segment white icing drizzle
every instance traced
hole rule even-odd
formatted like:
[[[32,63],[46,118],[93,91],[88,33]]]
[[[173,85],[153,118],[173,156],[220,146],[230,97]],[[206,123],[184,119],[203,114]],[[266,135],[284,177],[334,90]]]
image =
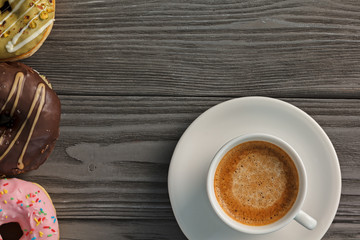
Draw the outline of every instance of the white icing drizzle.
[[[42,12],[46,10],[46,9],[41,11],[30,20],[25,27],[23,27],[21,31],[15,35],[11,41],[10,42],[14,45],[15,45],[20,37],[24,32],[24,31],[28,29],[30,24],[38,17],[39,17]]]
[[[9,30],[21,19],[34,7],[35,7],[37,3],[41,1],[42,0],[38,0],[38,1],[33,4],[35,5],[33,5],[24,13],[6,29],[0,34],[0,38],[1,37]]]
[[[45,87],[46,87],[44,83],[40,83],[37,87],[32,103],[26,118],[22,124],[20,128],[6,150],[0,157],[0,162],[5,157],[12,148],[20,136],[23,131],[33,112],[38,101],[39,104],[36,110],[36,114],[26,141],[20,156],[18,160],[18,169],[24,169],[23,158],[29,143],[35,127],[39,119],[39,117],[45,103],[45,95],[46,97]],[[11,113],[14,112],[18,104],[19,97],[23,89],[24,84],[25,80],[23,72],[18,72],[7,99],[2,108],[0,114],[5,108],[12,98],[16,90],[16,96],[12,108]]]
[[[18,10],[25,1],[26,0],[20,0],[14,8],[12,8],[12,10],[2,21],[1,19],[0,25],[2,25],[6,19],[8,19],[12,14]],[[13,1],[9,1],[9,3],[13,3]]]
[[[49,26],[56,20],[52,19],[51,19],[43,26],[36,31],[29,37],[27,38],[23,41],[18,44],[19,45],[13,46],[15,45],[11,42],[13,41],[9,41],[6,46],[7,51],[10,53],[14,52],[18,50],[33,40],[38,36]]]

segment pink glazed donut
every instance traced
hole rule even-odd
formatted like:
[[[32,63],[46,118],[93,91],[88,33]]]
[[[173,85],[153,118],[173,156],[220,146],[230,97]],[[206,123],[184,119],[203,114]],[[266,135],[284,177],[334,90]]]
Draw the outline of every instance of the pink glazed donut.
[[[35,183],[25,181],[14,178],[12,179],[0,179],[0,233],[2,237],[0,235],[0,240],[5,239],[34,240],[46,239],[47,240],[59,240],[59,228],[55,209],[49,196],[45,190],[39,185]],[[19,236],[16,238],[13,236]]]

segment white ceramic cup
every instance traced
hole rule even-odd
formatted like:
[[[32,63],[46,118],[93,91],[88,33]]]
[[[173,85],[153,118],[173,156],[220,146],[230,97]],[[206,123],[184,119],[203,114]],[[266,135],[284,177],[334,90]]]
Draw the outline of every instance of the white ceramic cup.
[[[236,230],[250,234],[264,234],[276,231],[287,225],[294,219],[299,223],[308,229],[311,230],[315,228],[317,224],[316,220],[301,210],[306,196],[307,188],[307,178],[305,168],[301,159],[297,153],[288,143],[277,137],[267,134],[257,133],[255,134],[247,134],[235,138],[226,143],[215,155],[210,165],[207,180],[207,192],[211,205],[216,213],[224,223]],[[285,216],[273,223],[267,225],[255,226],[246,225],[236,221],[226,214],[218,202],[215,195],[214,184],[214,178],[217,167],[225,154],[237,145],[249,141],[262,141],[269,142],[283,149],[291,158],[296,166],[299,178],[299,188],[297,197],[292,207]]]

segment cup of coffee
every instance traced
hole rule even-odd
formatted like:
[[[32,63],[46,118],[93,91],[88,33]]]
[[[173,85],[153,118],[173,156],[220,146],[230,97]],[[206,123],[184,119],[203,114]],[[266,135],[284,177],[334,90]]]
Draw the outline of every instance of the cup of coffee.
[[[294,220],[310,230],[316,227],[317,221],[301,210],[307,191],[307,180],[305,168],[301,159],[295,150],[287,143],[281,139],[271,135],[258,133],[239,136],[229,141],[217,152],[212,161],[209,170],[207,180],[207,192],[211,205],[218,216],[228,225],[236,230],[251,234],[263,234],[273,232],[282,228]]]

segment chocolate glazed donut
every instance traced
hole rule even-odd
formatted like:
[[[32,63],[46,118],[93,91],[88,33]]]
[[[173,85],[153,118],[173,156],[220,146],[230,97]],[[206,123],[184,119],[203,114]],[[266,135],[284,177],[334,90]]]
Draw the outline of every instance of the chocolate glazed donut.
[[[12,63],[1,63],[0,66],[0,175],[12,176],[35,169],[45,162],[52,150],[59,135],[60,111],[60,102],[57,96],[46,79],[31,68],[18,62]]]

